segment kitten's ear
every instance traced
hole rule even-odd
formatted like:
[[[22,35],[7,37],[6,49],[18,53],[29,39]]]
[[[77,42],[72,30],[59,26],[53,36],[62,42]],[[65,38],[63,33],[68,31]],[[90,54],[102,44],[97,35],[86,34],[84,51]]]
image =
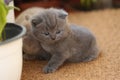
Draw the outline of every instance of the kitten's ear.
[[[29,15],[25,15],[25,20],[28,20],[26,21],[30,20],[30,16]]]
[[[35,26],[41,23],[42,21],[42,19],[32,19],[31,22],[33,26]]]
[[[66,11],[62,10],[60,10],[59,13],[59,18],[64,19],[68,16],[68,13]]]

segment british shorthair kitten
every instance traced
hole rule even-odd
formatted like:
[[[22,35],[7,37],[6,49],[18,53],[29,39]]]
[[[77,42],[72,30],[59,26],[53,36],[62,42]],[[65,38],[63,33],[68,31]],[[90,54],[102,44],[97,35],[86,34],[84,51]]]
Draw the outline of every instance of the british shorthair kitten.
[[[44,67],[43,71],[46,73],[54,72],[57,69],[66,61],[77,62],[85,62],[90,61],[94,59],[98,56],[98,48],[96,42],[96,40],[93,34],[87,29],[83,27],[79,27],[74,25],[70,25],[67,20],[68,13],[63,10],[56,9],[52,8],[48,9],[46,9],[46,10],[40,13],[39,13],[33,17],[31,21],[32,25],[32,33],[35,38],[41,45],[44,50],[52,55],[52,56],[49,61],[47,65]]]
[[[84,27],[73,25],[69,24],[68,20],[67,19],[68,13],[65,11],[61,9],[49,8],[50,9],[45,9],[31,18],[31,22],[32,28],[31,35],[37,44],[35,46],[34,44],[33,52],[37,47],[38,51],[37,54],[38,54],[43,57],[45,58],[43,59],[48,59],[49,61],[45,67],[43,69],[44,73],[50,73],[56,71],[65,61],[76,62],[85,62],[90,61],[94,59],[98,56],[99,52],[96,41],[95,37],[89,30]],[[41,50],[41,47],[44,52],[41,53],[40,49],[39,51],[39,45]],[[31,42],[32,44],[32,40],[30,40]],[[29,43],[25,44],[28,45]],[[29,49],[28,52],[29,54]],[[27,58],[29,55],[28,53],[28,55]]]

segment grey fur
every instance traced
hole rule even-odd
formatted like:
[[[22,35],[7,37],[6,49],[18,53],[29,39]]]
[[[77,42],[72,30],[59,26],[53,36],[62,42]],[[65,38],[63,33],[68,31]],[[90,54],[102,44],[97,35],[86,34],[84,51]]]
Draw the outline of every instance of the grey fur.
[[[44,9],[46,10],[34,16],[31,21],[33,26],[32,27],[32,32],[33,40],[30,40],[34,46],[37,46],[33,48],[30,49],[34,51],[37,47],[38,50],[36,53],[40,55],[46,53],[48,54],[43,57],[48,57],[47,55],[49,54],[49,56],[50,59],[48,63],[44,68],[43,71],[46,73],[50,73],[56,71],[65,61],[76,62],[85,62],[90,61],[94,59],[98,56],[99,52],[96,41],[95,37],[89,30],[84,27],[79,26],[79,27],[75,25],[70,25],[67,20],[67,15],[61,18],[60,16],[68,12],[63,11],[61,14],[61,10],[52,8],[48,9]],[[37,23],[36,24],[32,21],[35,20],[36,20]],[[45,51],[46,52],[41,52],[41,48]],[[26,45],[30,43],[28,41],[28,43]],[[24,45],[26,43],[25,41]],[[40,20],[42,21],[39,21]],[[29,53],[29,50],[28,51]]]

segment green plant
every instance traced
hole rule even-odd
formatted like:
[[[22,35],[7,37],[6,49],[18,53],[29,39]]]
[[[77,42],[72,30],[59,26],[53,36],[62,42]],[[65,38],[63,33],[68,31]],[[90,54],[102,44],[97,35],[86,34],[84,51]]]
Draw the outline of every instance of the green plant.
[[[18,10],[20,10],[16,7],[6,5],[9,3],[5,3],[4,0],[1,0],[0,1],[0,41],[2,41],[2,33],[6,24],[6,18],[9,11],[9,10],[14,8]],[[10,0],[5,0],[6,1],[12,1]]]
[[[85,9],[90,9],[92,6],[94,4],[98,1],[96,0],[80,0],[81,7]]]

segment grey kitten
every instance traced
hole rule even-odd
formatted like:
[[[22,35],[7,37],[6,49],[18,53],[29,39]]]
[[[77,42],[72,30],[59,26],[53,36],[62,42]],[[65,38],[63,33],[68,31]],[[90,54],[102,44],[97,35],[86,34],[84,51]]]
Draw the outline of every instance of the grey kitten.
[[[42,12],[41,12],[36,15],[31,19],[32,27],[32,35],[41,46],[47,53],[51,55],[48,64],[44,67],[43,71],[46,73],[50,73],[56,71],[65,61],[76,62],[85,62],[90,61],[94,59],[98,56],[99,52],[96,42],[96,40],[93,34],[87,29],[83,27],[79,27],[75,25],[70,25],[67,20],[68,13],[65,11],[60,9],[50,8],[51,9],[46,9]],[[45,55],[43,56],[48,58],[48,55]],[[39,52],[38,50],[39,54],[42,54]]]

